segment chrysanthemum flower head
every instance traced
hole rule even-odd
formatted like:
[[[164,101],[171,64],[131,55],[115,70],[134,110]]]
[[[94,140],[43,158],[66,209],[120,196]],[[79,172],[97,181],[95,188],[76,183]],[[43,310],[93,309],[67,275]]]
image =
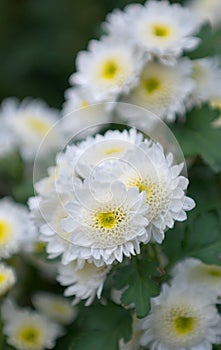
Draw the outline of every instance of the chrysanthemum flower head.
[[[139,83],[130,94],[122,98],[123,101],[138,105],[155,114],[162,119],[169,121],[174,121],[176,113],[180,115],[184,114],[186,109],[185,104],[188,97],[193,90],[194,86],[194,82],[191,77],[192,71],[192,66],[190,60],[186,59],[181,59],[173,67],[153,61],[147,64],[141,74]]]
[[[151,310],[149,315],[140,321],[140,327],[143,332],[140,341],[141,345],[152,350],[212,350],[212,344],[218,343],[221,338],[221,319],[215,306],[215,298],[210,292],[202,290],[202,288],[197,289],[192,286],[181,287],[176,284],[171,287],[164,285],[161,294],[157,297],[151,299]]]
[[[107,276],[112,266],[104,266],[98,267],[92,263],[86,262],[83,267],[79,267],[77,261],[73,261],[67,265],[60,265],[58,270],[59,272],[57,279],[62,286],[68,286],[63,294],[66,296],[75,296],[73,303],[74,305],[82,300],[86,300],[85,305],[87,306],[91,304],[97,295],[97,299],[100,299],[104,283]]]
[[[92,173],[93,169],[103,165],[107,165],[123,157],[123,156],[127,151],[136,147],[143,139],[143,135],[134,129],[130,129],[129,131],[124,130],[123,132],[116,130],[113,131],[109,130],[103,135],[98,134],[93,138],[89,136],[86,140],[79,144],[76,150],[76,154],[77,160],[76,165],[76,171],[80,176],[84,178]]]
[[[105,264],[111,264],[115,261],[122,261],[124,255],[128,256],[139,252],[139,247],[140,243],[149,239],[148,235],[145,229],[149,221],[145,218],[148,208],[145,202],[145,197],[144,193],[139,193],[136,187],[127,190],[123,183],[116,181],[110,183],[98,180],[86,183],[80,188],[75,190],[76,200],[68,203],[66,207],[69,213],[68,217],[63,220],[62,224],[65,231],[70,233],[70,245],[67,251],[63,255],[63,262],[66,264],[72,260],[78,259],[83,260],[87,259],[95,263],[96,266],[101,266]]]
[[[44,102],[36,100],[26,99],[19,103],[16,99],[10,98],[3,101],[0,112],[8,127],[14,134],[18,144],[18,147],[24,160],[30,161],[34,160],[37,151],[43,139],[47,134],[47,139],[44,145],[44,154],[52,150],[57,150],[58,146],[58,142],[61,138],[56,129],[53,133],[51,129],[58,119],[58,112],[48,107]]]
[[[47,292],[38,292],[33,296],[32,300],[35,307],[39,312],[47,317],[53,321],[56,322],[63,324],[68,324],[72,322],[76,317],[77,316],[77,312],[76,308],[72,306],[68,299],[63,297],[59,295],[52,294]]]
[[[208,288],[211,292],[218,296],[221,296],[221,266],[209,264],[206,264],[201,261],[197,259],[192,258],[188,258],[176,264],[170,273],[173,277],[172,283],[182,284],[185,285],[198,286],[202,288]]]
[[[106,111],[105,104],[101,104],[97,103],[89,89],[71,88],[66,91],[65,94],[66,100],[63,106],[62,112],[61,129],[65,136],[68,142],[71,138],[77,139],[81,139],[89,135],[99,131],[101,124],[111,122],[111,114]]]
[[[192,14],[196,17],[196,21],[197,21],[201,24],[205,22],[209,22],[213,27],[217,27],[221,22],[221,2],[218,0],[192,0],[187,3],[187,4]]]
[[[142,68],[142,57],[139,58],[139,51],[135,51],[134,47],[130,43],[117,40],[116,37],[104,37],[99,41],[91,41],[88,48],[88,51],[80,52],[77,57],[76,63],[77,67],[77,72],[72,75],[70,79],[71,83],[81,86],[82,88],[87,87],[91,92],[96,101],[106,101],[104,100],[114,101],[121,93],[129,91],[136,83],[138,74]]]
[[[29,309],[20,309],[13,305],[10,300],[6,300],[2,308],[2,312],[4,323],[3,332],[7,338],[7,343],[13,346],[19,350],[39,350],[50,349],[54,348],[55,344],[56,338],[62,335],[62,328],[58,325],[50,321],[46,318],[40,314]]]
[[[5,263],[0,263],[0,295],[4,295],[5,293],[11,289],[16,282],[16,276],[15,272],[13,268],[4,264]]]
[[[218,58],[205,58],[194,60],[192,61],[193,67],[193,72],[192,76],[195,82],[195,86],[189,99],[188,104],[191,106],[196,104],[200,104],[204,102],[208,102],[212,99],[216,97],[217,95],[221,94],[221,70],[220,63]]]
[[[17,148],[17,141],[14,134],[5,121],[1,116],[0,119],[1,126],[0,131],[0,158],[4,158],[6,157]]]
[[[164,233],[167,228],[172,228],[176,220],[181,221],[186,219],[186,211],[192,209],[195,205],[194,201],[190,198],[185,196],[184,192],[188,184],[188,180],[180,174],[184,164],[173,165],[173,157],[170,152],[166,157],[161,145],[150,141],[144,141],[134,150],[128,152],[123,159],[124,161],[116,165],[114,172],[117,178],[125,184],[127,188],[137,188],[141,193],[145,193],[146,202],[149,208],[147,212],[147,218],[149,223],[146,229],[151,235],[153,241],[161,243],[164,237]]]
[[[16,253],[20,250],[29,250],[31,247],[33,241],[35,241],[37,234],[34,226],[31,221],[29,216],[28,211],[24,205],[20,204],[14,202],[8,198],[4,198],[0,200],[0,258],[7,258]]]
[[[160,2],[152,0],[147,2],[144,6],[138,5],[129,5],[125,10],[128,16],[127,20],[125,24],[128,25],[128,34],[142,49],[152,53],[161,59],[168,62],[173,63],[176,58],[181,55],[184,50],[192,50],[198,45],[199,41],[194,35],[197,29],[195,18],[189,10],[177,4],[171,4],[167,1],[162,1]]]

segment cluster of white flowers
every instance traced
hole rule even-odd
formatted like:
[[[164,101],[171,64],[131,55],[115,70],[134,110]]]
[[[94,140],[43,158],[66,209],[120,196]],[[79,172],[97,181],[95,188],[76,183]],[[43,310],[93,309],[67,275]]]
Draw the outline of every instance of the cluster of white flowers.
[[[153,350],[212,350],[214,344],[220,344],[221,338],[221,317],[216,307],[219,302],[221,282],[221,267],[217,265],[208,265],[197,259],[189,258],[176,264],[171,272],[172,279],[166,284],[163,285],[159,296],[151,299],[151,308],[148,316],[142,319],[138,319],[134,316],[132,339],[127,343],[120,341],[120,350],[138,350],[141,348]]]
[[[179,116],[184,117],[187,110],[200,103],[209,101],[213,98],[221,97],[221,73],[220,62],[216,59],[207,57],[202,59],[192,60],[184,55],[188,51],[192,51],[200,45],[200,40],[197,36],[202,25],[210,18],[212,23],[216,22],[215,16],[219,21],[220,5],[220,0],[197,0],[190,2],[190,8],[175,4],[171,4],[165,0],[161,1],[149,0],[144,5],[136,4],[129,5],[123,10],[115,10],[107,16],[106,21],[101,25],[104,33],[100,40],[93,40],[89,42],[87,51],[82,51],[77,55],[76,64],[77,71],[70,77],[71,88],[65,94],[66,99],[62,113],[63,117],[68,114],[71,118],[63,118],[62,127],[70,136],[76,134],[79,130],[101,122],[103,112],[103,122],[111,121],[113,108],[105,102],[120,102],[138,105],[153,113],[165,121],[172,122]],[[89,118],[88,107],[94,105],[93,110]]]
[[[65,152],[58,155],[56,166],[49,169],[49,176],[37,183],[35,187],[37,195],[29,200],[31,214],[40,231],[40,240],[47,243],[46,250],[50,258],[61,257],[58,280],[62,285],[69,286],[64,293],[68,296],[75,295],[74,304],[84,298],[88,306],[96,295],[100,298],[105,279],[113,263],[122,262],[124,256],[128,257],[140,253],[140,243],[156,242],[162,243],[165,231],[173,226],[175,221],[182,221],[186,219],[186,211],[192,209],[195,204],[191,198],[184,196],[189,180],[180,174],[184,164],[173,164],[173,157],[171,153],[165,155],[161,145],[147,139],[134,129],[127,131],[108,131],[104,135],[88,136],[86,140],[74,145],[68,146]]]

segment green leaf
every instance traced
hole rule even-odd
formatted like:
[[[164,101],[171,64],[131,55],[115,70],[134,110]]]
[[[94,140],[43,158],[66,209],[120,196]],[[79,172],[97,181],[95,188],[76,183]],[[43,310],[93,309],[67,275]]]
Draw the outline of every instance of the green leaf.
[[[174,229],[169,231],[168,232],[162,246],[164,252],[168,257],[170,261],[170,264],[187,257],[194,257],[199,259],[208,264],[221,264],[221,203],[219,202],[212,205],[213,206],[203,209],[198,207],[198,210],[194,210],[189,216],[189,220],[184,223],[177,223]]]
[[[221,29],[220,27],[215,30],[208,24],[205,24],[201,29],[200,34],[199,32],[198,36],[201,40],[201,42],[199,46],[193,51],[187,54],[191,59],[195,59],[213,55],[220,54],[221,52]]]
[[[136,313],[138,317],[142,317],[146,316],[150,308],[150,298],[157,295],[159,292],[159,287],[157,283],[153,279],[155,275],[159,276],[159,272],[157,270],[157,264],[148,260],[144,258],[140,259],[136,257],[131,260],[130,264],[120,268],[117,274],[115,283],[116,283],[115,287],[118,289],[126,288],[122,296],[121,300],[124,305],[134,304]]]
[[[120,339],[124,338],[125,341],[129,341],[131,334],[131,325],[132,321],[131,316],[129,311],[122,308],[122,307],[111,302],[104,306],[102,305],[97,305],[91,306],[87,308],[82,309],[79,319],[79,327],[82,329],[78,336],[76,336],[69,350],[89,350],[93,349],[100,350],[118,350],[119,348],[118,344]]]
[[[221,127],[213,128],[212,121],[218,116],[218,112],[216,110],[212,110],[207,106],[205,106],[200,109],[195,108],[189,113],[187,115],[186,123],[182,124],[180,123],[170,127],[171,128],[180,144],[181,148],[183,152],[186,157],[199,155],[203,158],[205,162],[209,164],[212,169],[217,172],[221,170],[221,154],[220,149],[221,131]]]

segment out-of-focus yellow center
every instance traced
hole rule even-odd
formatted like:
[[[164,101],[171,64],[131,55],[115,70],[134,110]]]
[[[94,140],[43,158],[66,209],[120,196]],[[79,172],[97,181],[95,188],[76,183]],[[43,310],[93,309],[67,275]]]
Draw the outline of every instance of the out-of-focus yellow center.
[[[63,314],[67,313],[67,308],[65,304],[64,306],[61,302],[55,301],[52,304],[52,308],[55,312],[59,314]]]
[[[46,244],[45,242],[36,242],[34,246],[35,250],[36,253],[40,253],[44,252]]]
[[[0,245],[4,245],[3,244],[7,243],[10,238],[12,229],[11,225],[7,220],[1,219],[0,220]]]
[[[207,273],[211,276],[217,278],[215,277],[220,278],[221,276],[221,267],[213,265],[209,266],[206,266],[205,268]]]
[[[4,283],[7,279],[7,275],[3,273],[0,273],[0,283]]]
[[[38,117],[27,117],[25,121],[27,126],[32,130],[36,132],[38,134],[42,136],[44,136],[49,130],[51,126],[47,122],[37,118]]]
[[[97,227],[106,229],[110,229],[114,227],[116,223],[116,218],[113,212],[101,212],[96,215],[96,221]]]
[[[116,77],[116,76],[119,71],[119,67],[115,60],[111,59],[107,61],[103,64],[101,71],[101,77],[104,79],[110,80]]]
[[[86,100],[82,100],[80,104],[81,109],[82,108],[85,108],[89,106],[90,105],[88,101]]]
[[[18,336],[20,341],[25,345],[23,346],[30,346],[31,349],[33,347],[39,345],[40,334],[39,330],[33,327],[29,326],[28,326],[24,328],[20,331],[20,332]]]
[[[174,321],[174,327],[177,334],[181,336],[183,335],[187,335],[187,334],[192,332],[196,324],[196,320],[192,317],[185,317],[179,316],[181,317],[177,317]]]
[[[145,91],[149,94],[151,94],[154,93],[157,89],[158,91],[161,85],[160,82],[157,78],[153,77],[149,77],[151,78],[145,79],[143,80],[143,84]]]
[[[115,153],[119,153],[122,152],[122,149],[118,148],[113,148],[115,147],[109,149],[108,148],[105,152],[106,155],[110,155]]]
[[[152,31],[155,36],[164,38],[170,36],[171,32],[171,28],[169,26],[162,24],[153,24],[152,27]]]

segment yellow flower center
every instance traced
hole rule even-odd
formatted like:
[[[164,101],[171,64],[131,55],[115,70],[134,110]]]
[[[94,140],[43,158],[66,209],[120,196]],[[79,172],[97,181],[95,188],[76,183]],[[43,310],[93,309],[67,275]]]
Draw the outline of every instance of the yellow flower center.
[[[43,136],[49,131],[50,127],[50,125],[46,122],[42,120],[35,117],[27,117],[25,121],[27,126],[34,131],[40,135]]]
[[[159,24],[154,24],[152,27],[152,31],[155,36],[160,37],[168,37],[171,33],[171,29],[167,25]]]
[[[0,220],[0,245],[6,244],[9,240],[11,235],[11,224],[7,221],[3,219],[4,220]]]
[[[174,326],[177,334],[182,336],[183,335],[187,335],[187,334],[192,332],[196,324],[196,320],[192,317],[185,317],[179,316],[181,317],[177,317],[174,321]]]
[[[115,77],[119,70],[119,68],[115,60],[111,59],[113,60],[109,60],[104,63],[102,68],[101,73],[102,78],[109,80],[113,79]]]
[[[85,108],[89,106],[90,105],[88,101],[86,100],[82,100],[80,104],[81,109],[82,108]]]
[[[56,313],[61,314],[65,314],[67,313],[67,309],[66,305],[64,305],[61,303],[57,301],[54,301],[52,304],[52,308]]]
[[[146,198],[150,197],[152,194],[152,189],[151,185],[149,185],[143,181],[142,180],[141,178],[134,178],[136,179],[131,179],[128,184],[127,186],[128,188],[137,187],[140,193],[143,191],[147,192],[146,193]]]
[[[35,328],[30,326],[26,326],[28,327],[23,328],[19,334],[19,340],[26,346],[28,346],[33,347],[38,345],[39,343],[40,334],[38,329]]]
[[[98,226],[100,228],[110,229],[114,227],[116,223],[116,218],[113,212],[103,212],[96,215],[96,226]]]
[[[45,249],[46,245],[46,243],[44,242],[36,242],[34,246],[36,254],[37,253],[43,253]]]
[[[108,148],[105,152],[106,155],[110,155],[115,153],[119,153],[122,152],[122,149],[118,148],[113,148],[115,147],[109,149]]]
[[[215,277],[220,278],[221,276],[221,267],[213,265],[209,266],[206,266],[204,267],[207,273],[211,276],[217,278]]]
[[[7,278],[6,274],[2,273],[0,273],[0,283],[4,283],[7,279]]]
[[[151,94],[160,88],[161,85],[159,80],[158,79],[154,77],[149,77],[151,78],[145,79],[143,80],[143,84],[145,91],[149,94]]]

